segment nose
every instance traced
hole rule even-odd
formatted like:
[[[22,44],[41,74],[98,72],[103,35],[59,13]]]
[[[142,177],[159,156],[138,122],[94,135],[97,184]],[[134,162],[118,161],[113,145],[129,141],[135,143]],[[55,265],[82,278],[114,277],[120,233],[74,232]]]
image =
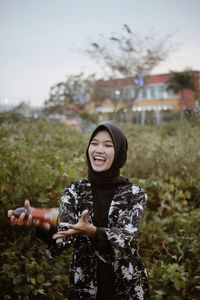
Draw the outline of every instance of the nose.
[[[99,144],[96,148],[95,151],[97,153],[104,153],[104,149],[102,145]]]

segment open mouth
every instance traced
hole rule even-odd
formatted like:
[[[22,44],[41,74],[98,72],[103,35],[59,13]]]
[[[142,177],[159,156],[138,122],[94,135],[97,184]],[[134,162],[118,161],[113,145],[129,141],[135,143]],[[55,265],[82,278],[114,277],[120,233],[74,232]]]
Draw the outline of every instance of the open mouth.
[[[106,160],[106,158],[99,156],[94,156],[93,159],[95,163],[100,165],[104,163]]]

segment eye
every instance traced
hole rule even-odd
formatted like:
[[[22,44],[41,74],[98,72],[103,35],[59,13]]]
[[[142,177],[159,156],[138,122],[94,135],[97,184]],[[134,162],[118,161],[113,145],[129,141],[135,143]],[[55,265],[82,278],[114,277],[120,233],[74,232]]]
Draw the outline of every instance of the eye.
[[[91,141],[90,145],[96,146],[97,144],[97,142],[95,141]]]
[[[114,147],[113,144],[106,144],[105,147],[109,148]]]

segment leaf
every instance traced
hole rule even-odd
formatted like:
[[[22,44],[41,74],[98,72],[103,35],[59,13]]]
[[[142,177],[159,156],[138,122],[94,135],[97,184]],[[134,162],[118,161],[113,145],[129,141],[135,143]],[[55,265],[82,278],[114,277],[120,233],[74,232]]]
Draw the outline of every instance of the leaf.
[[[44,283],[45,279],[44,275],[40,274],[42,275],[38,275],[37,278],[37,282],[41,284]]]
[[[112,37],[109,39],[115,41],[119,42],[119,39],[114,37]]]
[[[99,48],[99,45],[96,43],[92,43],[91,45],[96,48]]]
[[[46,294],[44,290],[45,289],[39,289],[36,291],[40,294],[45,295]]]
[[[36,283],[36,282],[35,278],[31,277],[30,280],[30,281],[34,286]]]
[[[37,202],[42,203],[48,203],[49,201],[50,200],[43,195],[39,195],[41,196],[37,199]]]
[[[130,28],[127,24],[124,24],[124,27],[128,33],[132,33],[131,29]]]
[[[77,172],[76,169],[70,168],[66,170],[68,171],[67,172],[69,176],[73,178],[77,176]]]
[[[195,289],[200,290],[200,286],[195,286]]]

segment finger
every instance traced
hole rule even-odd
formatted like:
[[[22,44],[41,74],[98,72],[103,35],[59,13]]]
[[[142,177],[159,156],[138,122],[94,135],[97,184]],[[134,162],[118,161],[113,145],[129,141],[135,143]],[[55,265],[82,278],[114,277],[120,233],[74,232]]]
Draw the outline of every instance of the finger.
[[[32,219],[32,224],[36,226],[39,226],[40,224],[40,220],[36,219]]]
[[[58,234],[54,234],[52,237],[52,239],[64,238],[63,237],[65,236]]]
[[[18,223],[18,222],[15,217],[15,216],[12,215],[10,218],[10,221],[11,225],[17,225]]]
[[[68,226],[70,230],[77,231],[75,232],[79,234],[83,232],[83,227],[80,223],[76,223],[78,224],[70,225]]]
[[[81,220],[84,222],[88,222],[88,210],[84,210],[81,215]]]
[[[27,222],[27,225],[30,226],[33,224],[32,215],[29,215]]]
[[[78,230],[80,226],[80,223],[76,223],[78,224],[70,224],[67,226],[71,229],[73,229]]]
[[[73,234],[77,234],[79,231],[75,229],[69,229],[65,231],[59,231],[55,234],[58,234],[63,237],[66,236]]]
[[[74,235],[79,233],[80,231],[76,229],[69,229],[66,233],[66,235],[64,236]]]
[[[79,233],[77,232],[79,231],[72,229],[68,229],[70,230],[58,232],[52,236],[53,239],[62,238],[72,235]]]
[[[25,213],[22,213],[19,218],[18,220],[18,224],[21,225],[25,222],[24,221]]]
[[[31,207],[30,202],[27,198],[24,202],[24,207],[26,208],[30,208]]]

